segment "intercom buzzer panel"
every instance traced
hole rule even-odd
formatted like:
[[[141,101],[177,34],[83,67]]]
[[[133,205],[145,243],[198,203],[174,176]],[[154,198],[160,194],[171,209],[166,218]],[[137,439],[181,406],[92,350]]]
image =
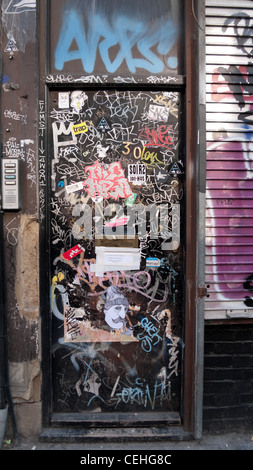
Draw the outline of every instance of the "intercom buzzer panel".
[[[18,210],[21,208],[20,181],[20,160],[16,158],[2,158],[2,210]]]

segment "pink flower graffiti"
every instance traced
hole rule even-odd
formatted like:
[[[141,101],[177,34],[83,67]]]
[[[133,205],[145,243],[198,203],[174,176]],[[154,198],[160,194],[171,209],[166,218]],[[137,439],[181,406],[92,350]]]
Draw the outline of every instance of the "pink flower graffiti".
[[[127,198],[132,195],[132,191],[130,186],[126,178],[125,179],[124,171],[121,167],[120,162],[115,162],[110,164],[107,168],[98,162],[97,161],[94,165],[85,167],[85,173],[89,174],[88,178],[83,183],[85,189],[91,197],[101,198],[107,199],[112,198],[116,200],[119,198]]]

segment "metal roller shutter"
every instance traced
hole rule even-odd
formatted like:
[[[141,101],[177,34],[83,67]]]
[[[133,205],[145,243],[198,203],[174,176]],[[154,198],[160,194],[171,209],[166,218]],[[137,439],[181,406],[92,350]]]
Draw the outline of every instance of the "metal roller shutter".
[[[207,91],[206,95],[207,185],[206,232],[206,272],[207,296],[205,306],[205,319],[242,318],[253,318],[253,129],[252,125],[253,115],[253,1],[215,0],[206,0],[206,79]]]

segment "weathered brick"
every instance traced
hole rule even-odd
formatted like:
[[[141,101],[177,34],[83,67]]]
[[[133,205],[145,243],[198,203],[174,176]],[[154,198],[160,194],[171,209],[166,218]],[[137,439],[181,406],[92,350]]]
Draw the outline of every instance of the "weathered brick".
[[[205,329],[204,383],[203,412],[203,428],[209,430],[228,430],[253,429],[253,357],[252,353],[253,347],[253,325],[248,324],[246,325],[208,325]]]

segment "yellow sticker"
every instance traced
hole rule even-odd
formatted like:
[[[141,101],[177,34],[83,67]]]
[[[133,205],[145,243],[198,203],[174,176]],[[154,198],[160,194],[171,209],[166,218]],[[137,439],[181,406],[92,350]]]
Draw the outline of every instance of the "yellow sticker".
[[[72,126],[72,131],[74,135],[77,135],[82,133],[87,132],[88,128],[87,127],[86,122],[81,122],[83,123],[75,124]]]

